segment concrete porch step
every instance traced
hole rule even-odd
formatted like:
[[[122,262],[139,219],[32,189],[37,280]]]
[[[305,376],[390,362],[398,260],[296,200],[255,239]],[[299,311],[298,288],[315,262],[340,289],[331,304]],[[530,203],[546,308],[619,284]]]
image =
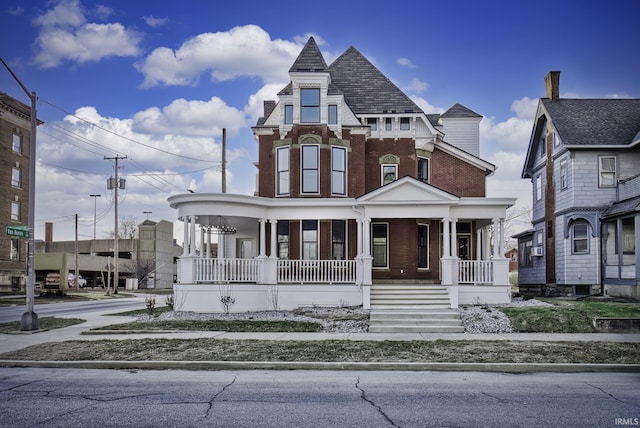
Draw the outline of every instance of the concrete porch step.
[[[370,326],[369,332],[374,333],[464,333],[464,327],[460,326],[443,326],[433,325],[413,326],[387,325],[383,326],[376,326],[372,328]]]
[[[436,320],[434,319],[443,320],[454,320],[459,321],[460,317],[458,313],[450,310],[432,310],[420,311],[398,310],[379,310],[377,309],[370,313],[370,321],[375,322],[383,320]]]

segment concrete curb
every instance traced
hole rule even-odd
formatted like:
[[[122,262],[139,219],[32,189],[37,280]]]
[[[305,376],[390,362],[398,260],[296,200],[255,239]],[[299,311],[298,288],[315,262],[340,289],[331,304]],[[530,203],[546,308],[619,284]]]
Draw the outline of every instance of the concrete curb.
[[[0,367],[43,368],[104,369],[185,370],[358,370],[367,371],[376,370],[399,371],[463,371],[517,373],[528,373],[551,372],[558,373],[605,372],[640,373],[640,364],[603,364],[529,363],[443,363],[435,362],[431,363],[415,362],[312,362],[248,361],[105,361],[101,360],[71,361],[0,360]]]

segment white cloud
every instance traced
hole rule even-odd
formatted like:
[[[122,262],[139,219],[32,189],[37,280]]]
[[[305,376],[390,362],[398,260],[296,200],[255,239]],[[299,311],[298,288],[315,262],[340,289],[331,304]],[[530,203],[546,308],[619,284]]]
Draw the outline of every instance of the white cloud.
[[[421,97],[413,96],[409,97],[423,110],[425,114],[430,114],[435,113],[440,114],[445,112],[446,110],[444,108],[438,107],[431,105],[428,101]]]
[[[408,68],[416,68],[417,66],[412,63],[410,59],[404,58],[398,58],[397,60],[397,64]]]
[[[481,144],[489,146],[494,144],[502,150],[513,152],[526,152],[529,142],[538,101],[525,97],[512,103],[511,110],[517,115],[501,122],[495,122],[495,118],[491,117],[485,117],[480,124]]]
[[[159,85],[175,85],[186,86],[196,84],[201,74],[208,72],[212,81],[230,80],[241,76],[256,77],[267,83],[288,81],[287,71],[302,49],[301,44],[279,39],[272,40],[267,32],[255,25],[237,26],[226,32],[207,33],[201,34],[185,42],[175,51],[166,47],[159,47],[135,66],[144,76],[143,87],[151,87]]]
[[[140,52],[139,44],[142,37],[136,32],[118,23],[87,23],[82,6],[79,0],[59,0],[48,11],[34,19],[34,24],[41,28],[35,43],[36,49],[35,62],[44,68],[50,68],[58,66],[65,60],[75,61],[79,63],[96,62],[111,56],[138,56]],[[110,8],[104,7],[98,7],[96,13],[103,16],[110,15]]]
[[[169,18],[165,17],[164,18],[160,18],[152,16],[144,16],[143,19],[147,25],[153,28],[156,28],[164,25],[168,23],[169,22]]]
[[[403,89],[406,91],[411,91],[419,94],[423,92],[428,90],[429,86],[429,84],[420,80],[416,78],[413,78],[409,84]]]
[[[24,13],[25,9],[24,8],[20,6],[16,6],[16,7],[8,9],[7,12],[11,15],[16,16],[20,16]]]
[[[252,124],[255,124],[258,118],[262,117],[264,113],[264,101],[271,100],[276,101],[278,100],[277,93],[285,87],[285,83],[274,83],[263,86],[257,93],[251,95],[247,105],[244,110],[245,114],[249,117]]]

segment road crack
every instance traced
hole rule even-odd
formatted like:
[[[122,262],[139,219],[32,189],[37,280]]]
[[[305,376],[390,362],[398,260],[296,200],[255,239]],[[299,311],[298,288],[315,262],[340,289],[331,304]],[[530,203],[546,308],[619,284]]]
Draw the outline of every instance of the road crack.
[[[361,398],[366,402],[376,409],[384,418],[386,420],[394,427],[399,427],[382,409],[382,408],[373,401],[368,398],[364,390],[360,385],[360,378],[357,376],[355,386],[361,393]]]
[[[635,403],[622,400],[615,396],[611,393],[595,385],[594,385],[587,382],[584,383],[591,387],[598,390],[607,395],[613,399],[621,403],[634,406],[635,407],[640,407],[639,405]]]

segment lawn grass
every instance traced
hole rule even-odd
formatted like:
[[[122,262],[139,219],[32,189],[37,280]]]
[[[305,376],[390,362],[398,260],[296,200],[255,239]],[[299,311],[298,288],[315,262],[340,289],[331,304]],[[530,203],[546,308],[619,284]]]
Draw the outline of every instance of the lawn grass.
[[[237,320],[156,320],[142,322],[138,321],[95,328],[82,334],[104,334],[103,331],[108,330],[121,332],[122,331],[149,331],[160,330],[165,331],[169,330],[176,331],[214,331],[237,332],[318,332],[322,330],[322,325],[314,322],[281,320],[277,321]]]
[[[555,299],[547,300],[556,306],[548,307],[506,307],[500,308],[510,319],[515,331],[520,332],[571,333],[591,333],[597,331],[593,325],[593,317],[640,317],[640,304],[634,303],[581,301],[566,301]]]
[[[38,326],[40,330],[50,330],[67,327],[85,322],[85,320],[76,318],[64,318],[48,317],[38,318]],[[21,321],[13,321],[15,322],[4,323],[0,323],[0,333],[12,333],[20,331],[21,325]]]
[[[334,340],[299,341],[240,340],[202,338],[198,339],[156,339],[112,340],[51,342],[1,354],[0,359],[13,360],[79,361],[88,360],[123,361],[272,361],[331,362],[437,362],[460,363],[581,363],[604,364],[638,364],[637,356],[640,352],[640,343],[590,342],[586,347],[584,342],[499,341],[449,340],[421,341],[368,341]]]
[[[107,316],[136,316],[149,314],[149,310],[145,308],[146,309],[139,309],[122,312],[109,314],[104,314]],[[171,312],[173,309],[169,306],[156,306],[153,310],[152,316],[157,317],[165,312]]]

